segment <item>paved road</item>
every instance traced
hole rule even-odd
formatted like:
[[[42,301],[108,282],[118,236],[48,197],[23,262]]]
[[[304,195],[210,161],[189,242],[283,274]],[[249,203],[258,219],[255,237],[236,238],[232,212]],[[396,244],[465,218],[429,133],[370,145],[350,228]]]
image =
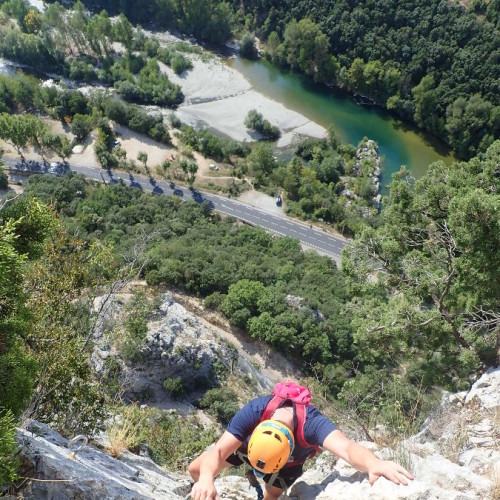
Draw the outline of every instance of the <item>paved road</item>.
[[[158,181],[139,175],[113,171],[71,163],[71,170],[96,181],[108,183],[116,183],[122,180],[129,186],[157,194],[170,195],[175,195],[184,200],[191,199],[198,203],[207,201],[213,209],[241,220],[249,224],[261,227],[273,233],[298,239],[301,243],[307,247],[315,249],[320,253],[325,254],[339,261],[342,248],[349,244],[346,240],[300,222],[268,213],[260,209],[242,202],[213,194],[188,189],[178,186],[171,182]],[[4,158],[7,167],[13,170],[18,161]]]

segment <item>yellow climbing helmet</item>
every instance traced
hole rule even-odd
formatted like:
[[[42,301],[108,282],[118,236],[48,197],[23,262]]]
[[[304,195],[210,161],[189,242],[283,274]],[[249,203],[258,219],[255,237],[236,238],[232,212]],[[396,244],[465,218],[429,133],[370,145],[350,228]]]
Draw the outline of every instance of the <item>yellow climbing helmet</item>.
[[[282,468],[288,461],[293,451],[295,443],[293,433],[285,424],[275,420],[264,420],[256,427],[251,436],[248,446],[248,460],[257,473],[264,474],[273,474]]]

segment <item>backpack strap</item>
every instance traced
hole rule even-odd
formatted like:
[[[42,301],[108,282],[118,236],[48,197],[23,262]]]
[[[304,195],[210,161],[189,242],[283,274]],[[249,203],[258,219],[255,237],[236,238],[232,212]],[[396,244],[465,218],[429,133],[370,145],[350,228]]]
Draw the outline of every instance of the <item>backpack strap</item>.
[[[279,407],[283,402],[285,400],[279,396],[275,395],[269,402],[264,410],[263,415],[262,413],[261,421],[268,420],[272,415]]]
[[[304,428],[306,419],[307,409],[306,405],[300,404],[294,404],[294,409],[297,420],[297,427],[296,432],[297,438],[299,445],[303,448],[312,448],[312,450],[308,457],[310,460],[317,453],[322,453],[322,448],[316,445],[312,445],[307,442],[305,438],[304,432]]]

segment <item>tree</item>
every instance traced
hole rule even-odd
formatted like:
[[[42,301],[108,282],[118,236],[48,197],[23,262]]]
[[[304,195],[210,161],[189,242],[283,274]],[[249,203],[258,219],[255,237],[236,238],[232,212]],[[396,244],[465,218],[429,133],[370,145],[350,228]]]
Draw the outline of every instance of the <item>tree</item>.
[[[110,42],[113,32],[113,27],[111,21],[108,16],[107,12],[104,9],[100,14],[91,18],[87,25],[86,30],[87,37],[90,45],[96,54],[100,56],[104,53],[107,57],[111,51],[111,46]]]
[[[271,125],[269,121],[263,118],[262,114],[258,112],[254,109],[253,109],[248,112],[244,122],[246,127],[259,133],[266,139],[277,139],[280,134],[279,128]]]
[[[192,187],[194,183],[198,169],[198,164],[195,162],[190,162],[187,167],[188,177],[188,183],[190,187]]]
[[[460,156],[466,158],[480,151],[484,152],[493,140],[493,136],[488,134],[489,129],[493,135],[500,128],[490,121],[494,109],[490,102],[483,100],[478,93],[467,99],[460,97],[449,105],[446,111],[446,129],[448,133],[450,143]]]
[[[115,40],[123,44],[126,49],[130,53],[132,47],[133,41],[133,36],[134,32],[132,24],[128,20],[126,16],[122,13],[119,14],[118,20],[114,23],[113,28],[114,36]]]
[[[141,151],[137,153],[137,158],[142,164],[143,162],[144,169],[147,170],[148,153]]]
[[[419,353],[411,372],[426,372],[426,382],[445,384],[455,388],[483,360],[489,359],[494,349],[496,329],[500,326],[500,318],[493,313],[499,310],[500,290],[496,284],[500,279],[500,254],[495,250],[500,244],[499,198],[496,194],[500,182],[494,171],[500,156],[500,144],[497,140],[489,149],[484,159],[475,158],[466,163],[455,163],[450,168],[439,162],[433,164],[423,178],[415,182],[405,172],[394,176],[389,198],[382,214],[383,226],[377,229],[365,228],[342,265],[348,276],[359,275],[356,279],[365,280],[375,265],[385,272],[378,275],[380,285],[388,286],[385,297],[379,294],[376,300],[357,300],[352,311],[356,318],[355,341],[367,355],[373,355],[372,347],[377,344],[380,360],[394,362],[407,348]]]
[[[47,132],[43,137],[42,144],[43,142],[43,147],[48,149],[54,152],[64,161],[71,155],[72,151],[72,145],[66,137],[62,135],[50,132]]]
[[[93,122],[92,117],[88,115],[83,115],[78,113],[73,116],[71,124],[71,131],[77,138],[78,142],[82,142],[90,133],[93,129]]]
[[[24,18],[24,25],[27,33],[38,35],[41,30],[43,19],[42,15],[36,10],[30,9]]]
[[[273,171],[276,165],[273,156],[273,151],[271,145],[267,143],[255,143],[251,152],[247,158],[247,163],[255,175],[257,183],[265,183],[269,176]]]
[[[412,89],[415,101],[415,106],[414,119],[419,126],[428,130],[438,136],[442,135],[444,128],[444,120],[438,116],[437,112],[438,108],[438,95],[435,89],[435,81],[434,76],[428,75],[423,77],[419,84]]]
[[[279,50],[280,44],[280,39],[278,34],[274,31],[269,34],[267,41],[266,50],[266,54],[274,62],[278,60],[280,56]]]
[[[222,304],[221,309],[228,318],[230,322],[237,326],[246,327],[247,321],[253,316],[258,315],[258,302],[260,298],[265,292],[265,287],[261,282],[244,279],[234,284],[229,287],[229,291]]]
[[[254,59],[258,56],[257,50],[255,46],[255,35],[252,33],[245,32],[242,36],[239,43],[239,47],[240,55],[245,58],[250,59]]]
[[[15,432],[15,421],[26,407],[36,382],[37,364],[26,348],[25,341],[33,327],[33,317],[27,311],[26,302],[28,297],[25,274],[28,261],[39,256],[38,250],[50,231],[52,219],[47,208],[33,200],[29,200],[20,205],[2,205],[1,211],[3,223],[0,230],[0,376],[3,381],[0,387],[0,485],[15,479],[17,471]]]
[[[248,113],[245,119],[244,123],[246,127],[252,130],[258,130],[262,128],[263,118],[262,114],[258,112],[254,109],[253,109],[248,112]]]
[[[28,126],[28,123],[23,116],[11,115],[4,113],[0,115],[0,137],[6,142],[14,147],[24,161],[23,151],[29,143],[31,136],[31,132]]]
[[[44,156],[45,145],[44,138],[48,133],[48,128],[47,124],[42,121],[42,119],[37,116],[32,115],[28,114],[21,117],[24,121],[29,139],[28,140],[41,155]]]
[[[6,172],[5,171],[4,164],[3,160],[0,160],[0,189],[4,190],[8,188],[8,176]]]

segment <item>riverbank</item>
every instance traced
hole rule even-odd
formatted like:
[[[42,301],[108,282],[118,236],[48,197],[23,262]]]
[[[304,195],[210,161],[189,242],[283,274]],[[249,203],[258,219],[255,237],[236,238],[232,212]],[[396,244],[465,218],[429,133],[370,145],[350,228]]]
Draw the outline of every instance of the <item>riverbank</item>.
[[[166,73],[171,81],[181,86],[185,99],[176,112],[181,121],[196,127],[205,127],[238,141],[249,142],[258,139],[258,134],[247,129],[244,124],[245,116],[254,108],[281,131],[281,137],[276,145],[280,148],[291,146],[303,137],[314,137],[321,138],[326,132],[325,128],[299,113],[294,111],[254,90],[250,82],[239,72],[226,66],[221,59],[214,56],[208,59],[192,55],[193,68],[179,76],[171,68],[161,64],[162,71]]]

